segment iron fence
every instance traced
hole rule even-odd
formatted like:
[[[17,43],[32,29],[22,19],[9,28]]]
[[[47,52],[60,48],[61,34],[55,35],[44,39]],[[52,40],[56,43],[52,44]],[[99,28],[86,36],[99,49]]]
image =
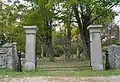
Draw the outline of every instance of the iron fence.
[[[73,42],[54,42],[50,43],[52,44],[52,47],[49,47],[48,44],[49,43],[43,42],[37,43],[37,68],[74,68],[87,67],[91,67],[90,64],[90,57],[86,57],[84,50],[84,45],[82,41],[73,41],[75,42],[71,41]],[[53,55],[54,61],[52,62],[49,61],[50,59],[49,55],[50,56],[51,54],[50,52],[50,48],[54,49],[53,50],[53,53],[52,54],[55,54]]]

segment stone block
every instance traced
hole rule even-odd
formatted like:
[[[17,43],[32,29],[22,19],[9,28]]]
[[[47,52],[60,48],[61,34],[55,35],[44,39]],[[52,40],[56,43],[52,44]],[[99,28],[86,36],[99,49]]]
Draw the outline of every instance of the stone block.
[[[95,70],[103,70],[103,65],[97,64],[93,64],[92,69]]]
[[[111,68],[120,68],[120,46],[116,45],[111,45],[108,47],[109,59],[109,60]]]
[[[11,43],[7,43],[3,45],[0,49],[0,68],[5,68],[12,69],[12,70],[16,68],[16,66],[17,62],[15,61],[16,59],[14,55],[15,55],[14,52],[15,52],[13,48],[13,45]]]
[[[32,62],[26,62],[25,65],[25,69],[26,71],[30,71],[35,70],[35,64]]]

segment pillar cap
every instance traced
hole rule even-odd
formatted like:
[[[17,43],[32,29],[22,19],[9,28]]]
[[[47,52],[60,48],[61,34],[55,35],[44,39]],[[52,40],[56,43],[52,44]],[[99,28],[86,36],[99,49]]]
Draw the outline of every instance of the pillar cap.
[[[38,30],[37,26],[26,26],[22,27],[24,28],[26,33],[29,34],[36,34],[37,28]]]
[[[96,28],[100,28],[104,26],[102,25],[90,25],[86,28],[89,29]]]
[[[14,45],[17,45],[17,43],[15,42],[11,43]]]
[[[89,29],[89,32],[92,33],[99,33],[100,32],[100,28],[104,25],[89,25],[87,29]]]
[[[37,26],[24,26],[24,29],[37,29]]]

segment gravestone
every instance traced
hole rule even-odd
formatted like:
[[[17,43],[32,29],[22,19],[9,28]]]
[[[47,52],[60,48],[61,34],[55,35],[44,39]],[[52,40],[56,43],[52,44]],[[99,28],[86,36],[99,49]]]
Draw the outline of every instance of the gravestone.
[[[16,52],[16,46],[15,48],[16,44],[12,43],[14,44],[10,43],[7,43],[5,44],[1,47],[0,48],[0,68],[5,68],[12,69],[10,70],[16,69],[17,60],[16,55],[18,55],[14,52]]]
[[[109,56],[109,60],[111,68],[120,68],[120,46],[116,45],[110,45],[108,48]]]

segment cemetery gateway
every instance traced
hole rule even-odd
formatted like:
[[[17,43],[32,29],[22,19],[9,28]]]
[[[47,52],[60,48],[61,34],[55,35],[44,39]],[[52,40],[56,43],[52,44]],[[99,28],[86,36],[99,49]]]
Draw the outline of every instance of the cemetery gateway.
[[[103,70],[102,57],[101,42],[100,30],[102,26],[103,25],[90,25],[88,28],[90,34],[90,38],[91,44],[90,42],[91,54],[91,65],[93,70]],[[35,58],[36,50],[35,52],[36,42],[36,37],[37,27],[35,26],[24,26],[25,31],[26,35],[25,51],[25,60],[24,69],[28,71],[35,70],[35,66],[36,68],[35,64],[36,60]],[[16,62],[18,59],[17,54],[17,50],[16,43],[10,44],[11,43],[7,43],[3,45],[0,49],[0,66],[1,64],[0,68],[4,68],[6,67],[11,69],[15,69],[16,67]],[[7,62],[4,61],[7,60]],[[96,47],[97,45],[97,49]]]

